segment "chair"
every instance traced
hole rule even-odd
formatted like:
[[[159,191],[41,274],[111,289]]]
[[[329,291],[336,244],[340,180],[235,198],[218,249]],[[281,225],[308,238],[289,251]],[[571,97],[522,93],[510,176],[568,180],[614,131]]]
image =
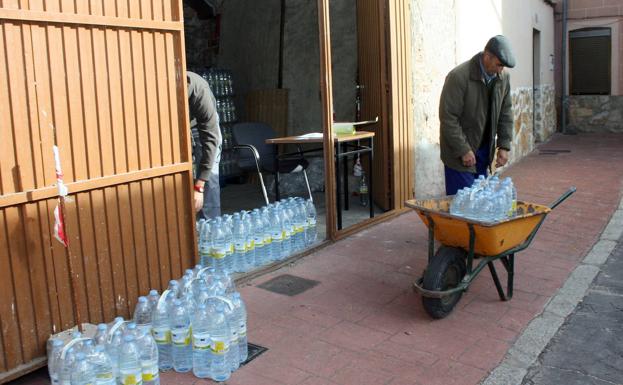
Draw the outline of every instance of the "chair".
[[[234,148],[238,150],[238,167],[244,171],[257,171],[259,176],[263,194],[267,205],[269,201],[262,175],[262,171],[271,173],[275,175],[275,190],[276,200],[280,200],[279,191],[279,174],[288,174],[302,171],[306,184],[310,199],[313,201],[306,170],[309,164],[307,160],[303,157],[302,153],[296,153],[286,156],[280,156],[278,160],[276,159],[277,151],[276,145],[266,143],[265,141],[276,137],[276,134],[272,127],[264,123],[252,122],[234,123],[231,131],[234,144]]]

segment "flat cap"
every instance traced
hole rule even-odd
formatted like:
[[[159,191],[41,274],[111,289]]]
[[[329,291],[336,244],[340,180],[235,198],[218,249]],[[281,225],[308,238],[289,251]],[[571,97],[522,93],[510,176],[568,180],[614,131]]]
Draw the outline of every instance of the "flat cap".
[[[506,37],[502,35],[496,35],[489,40],[485,46],[485,50],[495,55],[500,61],[503,65],[509,68],[515,67],[516,63],[515,58],[512,52],[511,48],[510,43]]]

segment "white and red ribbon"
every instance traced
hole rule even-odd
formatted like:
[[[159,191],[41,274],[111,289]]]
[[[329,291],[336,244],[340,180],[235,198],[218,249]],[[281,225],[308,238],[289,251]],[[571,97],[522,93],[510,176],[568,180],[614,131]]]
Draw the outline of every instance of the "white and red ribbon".
[[[58,240],[66,247],[68,247],[68,239],[65,230],[65,224],[63,210],[61,210],[61,199],[64,199],[68,195],[68,190],[63,181],[63,175],[61,167],[59,150],[56,144],[53,148],[57,182],[59,196],[57,205],[54,210],[54,216],[55,220],[54,227],[54,237]]]

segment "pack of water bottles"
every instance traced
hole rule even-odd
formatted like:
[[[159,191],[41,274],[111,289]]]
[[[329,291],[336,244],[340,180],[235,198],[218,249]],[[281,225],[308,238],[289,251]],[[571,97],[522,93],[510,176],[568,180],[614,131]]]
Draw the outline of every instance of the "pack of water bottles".
[[[291,197],[254,210],[237,212],[232,215],[228,214],[208,220],[201,220],[197,222],[197,227],[200,261],[201,265],[214,267],[217,271],[226,273],[245,272],[284,259],[293,254],[303,250],[317,240],[316,216],[316,210],[312,201],[297,197]]]
[[[69,340],[53,338],[48,341],[48,370],[52,384],[71,385],[79,385],[96,384],[101,385],[132,384],[159,385],[158,349],[155,341],[151,334],[151,326],[134,322],[126,322],[119,316],[110,324],[98,324],[96,334],[90,339],[75,329]]]
[[[516,190],[510,177],[501,179],[495,174],[486,178],[482,174],[475,180],[471,187],[467,187],[458,191],[454,197],[450,205],[450,213],[459,216],[474,220],[486,222],[496,222],[516,215],[517,199],[517,195]]]
[[[151,290],[147,297],[139,297],[131,322],[118,317],[111,324],[99,324],[93,338],[86,338],[75,330],[69,340],[50,339],[48,343],[48,367],[52,384],[71,385],[95,384],[100,385],[160,385],[159,372],[173,369],[177,372],[192,372],[196,377],[224,381],[247,359],[247,315],[245,305],[228,274],[213,268],[198,265],[193,269],[188,269],[180,280],[171,280],[167,289],[160,296],[156,290]]]

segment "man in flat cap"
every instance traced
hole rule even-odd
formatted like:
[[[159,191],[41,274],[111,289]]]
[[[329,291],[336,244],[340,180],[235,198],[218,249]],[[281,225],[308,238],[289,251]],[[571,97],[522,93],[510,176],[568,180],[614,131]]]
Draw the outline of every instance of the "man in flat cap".
[[[447,75],[441,95],[439,111],[440,119],[440,153],[444,168],[447,195],[454,195],[460,188],[471,186],[477,175],[486,175],[487,169],[492,163],[495,155],[495,166],[500,167],[507,163],[512,139],[513,125],[512,105],[510,91],[510,75],[503,71],[504,67],[514,68],[515,62],[508,40],[501,34],[490,39],[483,50],[468,61],[457,66]]]

